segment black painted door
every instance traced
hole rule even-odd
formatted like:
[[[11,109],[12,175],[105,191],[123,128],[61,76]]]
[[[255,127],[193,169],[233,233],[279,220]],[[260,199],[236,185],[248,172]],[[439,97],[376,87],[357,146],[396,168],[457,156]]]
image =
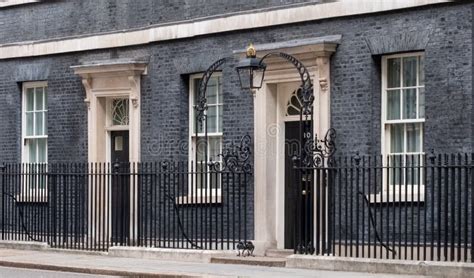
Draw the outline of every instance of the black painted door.
[[[297,155],[299,151],[300,131],[299,126],[300,122],[286,122],[285,125],[285,223],[284,227],[285,243],[284,242],[285,249],[293,249],[294,247],[296,225],[297,221],[296,217],[297,199],[296,181],[297,182],[296,172],[293,168],[294,165],[292,160],[293,156]]]
[[[129,238],[130,222],[130,176],[125,174],[130,171],[129,160],[129,131],[111,131],[111,158],[114,173],[112,180],[111,196],[112,198],[111,206],[112,218],[112,242],[119,244],[125,244]],[[120,167],[115,167],[116,164]]]

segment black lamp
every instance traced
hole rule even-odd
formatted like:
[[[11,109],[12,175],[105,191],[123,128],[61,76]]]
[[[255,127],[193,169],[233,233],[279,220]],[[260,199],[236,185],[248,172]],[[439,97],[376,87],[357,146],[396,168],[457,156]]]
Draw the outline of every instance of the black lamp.
[[[250,44],[246,52],[246,57],[240,61],[236,67],[238,73],[240,84],[242,89],[248,89],[252,90],[259,89],[262,87],[266,66],[262,61],[262,60],[256,57],[256,50],[254,46]]]

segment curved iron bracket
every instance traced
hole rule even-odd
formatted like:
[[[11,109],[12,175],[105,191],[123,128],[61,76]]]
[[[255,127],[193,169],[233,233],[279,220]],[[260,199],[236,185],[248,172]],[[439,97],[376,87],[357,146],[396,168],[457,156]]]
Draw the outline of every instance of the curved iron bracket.
[[[309,72],[305,66],[297,59],[293,56],[285,53],[279,52],[272,52],[265,55],[261,58],[261,63],[269,57],[275,56],[280,57],[284,59],[293,64],[301,78],[302,85],[298,91],[298,96],[302,104],[302,111],[305,116],[312,114],[312,109],[314,100],[313,89],[313,84],[312,84]]]
[[[207,109],[207,86],[210,79],[215,71],[216,71],[225,63],[231,58],[226,57],[221,59],[220,59],[213,63],[204,73],[201,79],[199,87],[199,91],[197,103],[195,108],[196,110],[196,118],[201,126],[206,118],[205,112]]]

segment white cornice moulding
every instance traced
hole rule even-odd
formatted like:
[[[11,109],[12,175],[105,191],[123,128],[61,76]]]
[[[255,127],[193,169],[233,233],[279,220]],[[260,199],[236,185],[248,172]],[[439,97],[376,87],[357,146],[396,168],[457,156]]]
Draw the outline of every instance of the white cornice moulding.
[[[19,5],[31,3],[39,2],[39,0],[0,0],[0,8],[5,7]]]
[[[176,39],[188,38],[203,35],[287,24],[353,15],[373,13],[435,4],[452,2],[454,0],[394,0],[390,1],[360,0],[340,0],[340,1],[267,11],[248,13],[231,14],[222,16],[156,25],[144,28],[118,31],[114,32],[59,38],[54,39],[14,43],[0,45],[0,59],[16,58],[93,50],[139,45]]]

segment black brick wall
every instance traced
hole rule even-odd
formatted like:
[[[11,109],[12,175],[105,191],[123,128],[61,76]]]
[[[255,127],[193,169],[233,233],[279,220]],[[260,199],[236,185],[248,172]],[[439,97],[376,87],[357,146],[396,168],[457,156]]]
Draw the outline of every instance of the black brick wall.
[[[318,0],[261,0],[257,1],[245,0],[129,0],[59,0],[27,5],[13,6],[0,10],[0,43],[4,43],[52,38],[125,29],[196,18],[265,8],[272,8],[292,4],[322,2]]]
[[[87,161],[87,108],[83,101],[85,93],[79,78],[69,67],[87,61],[115,58],[128,58],[147,57],[149,61],[148,75],[142,77],[142,160],[147,161],[166,159],[184,159],[187,155],[181,151],[184,147],[180,142],[187,141],[188,124],[187,97],[187,78],[189,74],[205,70],[211,63],[221,57],[232,55],[232,50],[244,48],[249,41],[258,44],[329,35],[342,34],[342,42],[331,61],[332,96],[331,103],[331,123],[338,133],[337,144],[339,154],[352,154],[356,151],[373,154],[380,153],[380,53],[373,55],[373,38],[389,37],[410,32],[419,33],[429,37],[423,49],[402,49],[406,51],[424,50],[426,55],[426,103],[425,150],[433,148],[439,152],[472,152],[473,147],[472,42],[472,3],[438,5],[363,16],[356,16],[199,37],[110,50],[101,50],[34,58],[15,59],[0,61],[0,157],[0,161],[19,162],[21,133],[20,90],[22,81],[45,79],[49,85],[49,161]],[[22,9],[41,10],[49,6],[47,13],[57,20],[55,13],[82,13],[85,17],[69,16],[74,20],[61,20],[62,31],[58,31],[52,24],[35,24],[36,28],[44,28],[38,32],[31,32],[32,24],[22,25],[14,32],[7,26],[1,27],[0,37],[7,41],[34,39],[60,34],[73,34],[119,28],[131,27],[142,24],[120,14],[120,24],[107,17],[108,22],[99,20],[89,12],[79,12],[85,5],[77,2],[71,7],[60,2],[53,9],[49,4],[29,5],[24,8],[6,9],[2,21]],[[223,69],[224,99],[224,137],[227,143],[237,140],[246,133],[253,134],[253,101],[251,95],[240,91],[237,77],[231,63]],[[113,13],[123,8],[127,3],[118,2],[117,7],[108,9],[106,4],[95,4],[94,13]],[[250,219],[253,219],[253,187],[248,191]],[[80,26],[90,26],[81,21],[91,21],[96,26],[89,29]],[[393,45],[388,49],[401,49],[401,46]],[[253,220],[248,227],[253,231]],[[229,11],[238,6],[230,5]],[[41,67],[45,68],[45,73],[41,74]],[[272,4],[278,1],[263,1]],[[109,5],[113,1],[103,1]],[[139,19],[146,22],[150,19]]]

